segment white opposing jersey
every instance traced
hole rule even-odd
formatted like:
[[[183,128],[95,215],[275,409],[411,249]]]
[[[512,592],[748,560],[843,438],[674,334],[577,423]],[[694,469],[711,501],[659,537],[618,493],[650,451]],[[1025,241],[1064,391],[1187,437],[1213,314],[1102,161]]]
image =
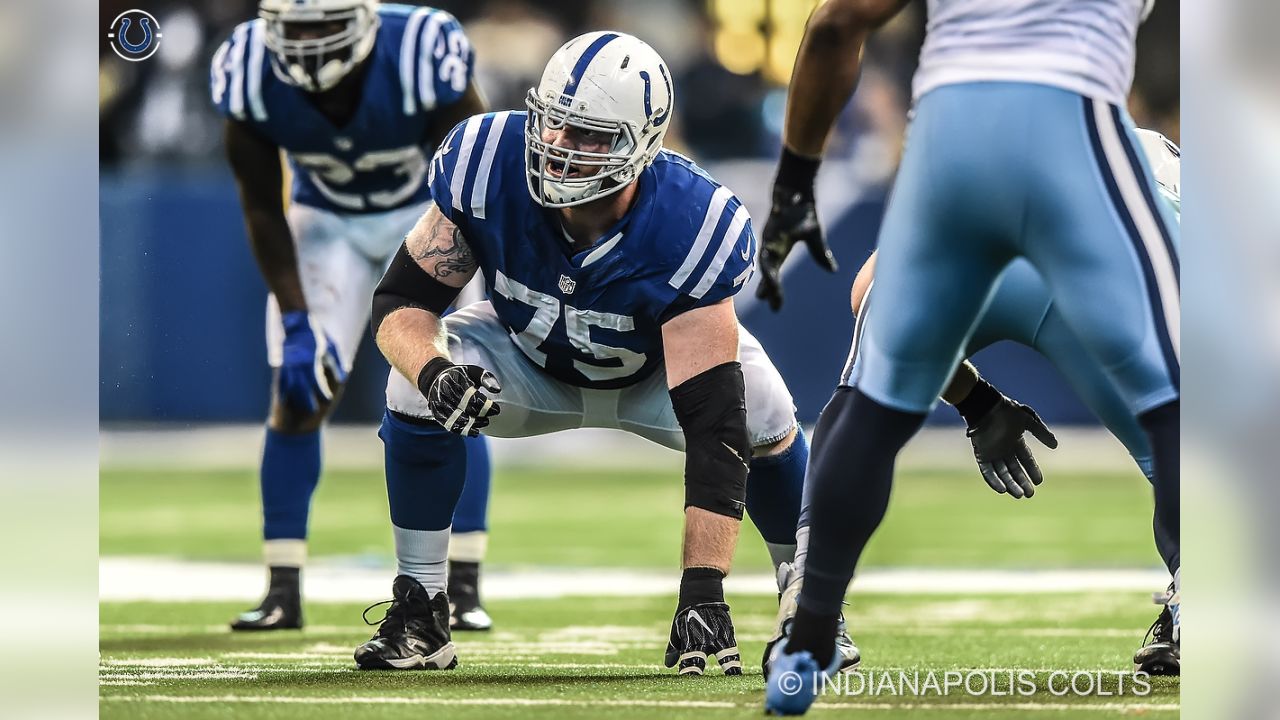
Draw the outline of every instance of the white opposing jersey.
[[[941,85],[988,81],[1026,82],[1059,87],[1088,97],[1124,106],[1133,77],[1136,31],[1150,4],[1149,0],[928,0],[927,32],[913,84],[914,99]]]
[[[1155,179],[1161,190],[1166,196],[1170,196],[1176,207],[1180,208],[1180,148],[1159,132],[1141,128],[1135,128],[1135,133],[1151,167]]]

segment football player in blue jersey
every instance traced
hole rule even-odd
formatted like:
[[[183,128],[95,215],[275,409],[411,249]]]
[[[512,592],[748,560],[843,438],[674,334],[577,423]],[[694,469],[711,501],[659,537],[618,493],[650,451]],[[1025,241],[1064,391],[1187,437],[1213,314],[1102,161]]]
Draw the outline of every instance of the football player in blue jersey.
[[[955,400],[969,427],[979,465],[1025,451],[1024,430],[1040,436],[1039,420],[960,365],[965,353],[1004,337],[1030,344],[1049,356],[1140,462],[1155,488],[1157,544],[1174,577],[1151,643],[1134,657],[1137,668],[1174,674],[1179,664],[1178,477],[1179,404],[1177,223],[1174,208],[1160,202],[1152,161],[1138,153],[1139,137],[1121,107],[1132,79],[1134,35],[1145,5],[1137,0],[1111,0],[1089,4],[999,3],[990,0],[929,0],[930,28],[914,83],[915,108],[904,158],[880,234],[875,301],[867,268],[853,290],[859,320],[847,370],[818,424],[806,493],[810,542],[805,583],[795,601],[794,617],[777,634],[766,691],[766,712],[801,715],[815,699],[818,674],[832,672],[839,660],[828,635],[857,561],[886,510],[896,454],[919,427],[940,390]],[[796,242],[804,242],[825,268],[834,266],[814,213],[812,182],[827,134],[857,83],[862,43],[905,4],[902,0],[831,0],[810,18],[792,79],[785,140],[762,257],[761,296],[780,306],[780,265]],[[997,464],[994,486],[1013,490]],[[791,674],[803,679],[799,688],[782,681]]]
[[[685,528],[679,597],[664,662],[684,674],[702,674],[710,656],[730,675],[742,670],[724,587],[744,510],[762,532],[777,567],[793,560],[807,445],[785,384],[757,341],[738,324],[732,299],[754,271],[755,241],[745,206],[692,162],[661,147],[675,107],[670,72],[654,50],[633,36],[598,31],[573,39],[555,53],[527,100],[528,111],[476,115],[452,130],[431,164],[430,189],[435,202],[405,240],[374,295],[373,322],[377,343],[392,365],[383,424],[387,488],[398,562],[391,603],[375,636],[354,652],[360,668],[445,669],[457,664],[445,616],[448,603],[444,569],[451,517],[464,483],[462,437],[482,432],[499,437],[529,436],[584,427],[618,428],[685,453]],[[441,318],[458,291],[478,273],[489,283],[490,299]],[[580,508],[566,502],[565,512],[609,513],[610,508]],[[856,650],[844,635],[840,643],[856,661]]]
[[[269,292],[266,326],[268,359],[275,373],[260,474],[263,509],[264,558],[269,569],[269,588],[261,604],[231,623],[236,630],[268,630],[302,627],[300,570],[304,562],[310,501],[321,471],[321,426],[335,405],[366,327],[373,290],[392,254],[430,199],[426,181],[429,158],[447,131],[462,119],[486,109],[472,78],[473,53],[459,23],[445,11],[361,0],[261,0],[260,18],[240,24],[212,58],[211,99],[225,118],[224,145],[238,185],[252,250]],[[473,473],[487,473],[487,449],[477,440],[469,448]],[[282,151],[294,175],[287,208],[283,200]],[[475,592],[461,594],[478,606]]]

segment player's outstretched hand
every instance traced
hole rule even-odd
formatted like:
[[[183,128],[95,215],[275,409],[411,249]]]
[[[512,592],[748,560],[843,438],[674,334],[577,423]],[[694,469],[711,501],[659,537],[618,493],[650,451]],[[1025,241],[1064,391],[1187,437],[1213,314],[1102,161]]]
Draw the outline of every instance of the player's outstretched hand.
[[[782,307],[781,267],[796,243],[803,242],[818,265],[828,271],[835,272],[838,266],[828,245],[818,221],[814,196],[811,190],[798,190],[775,184],[773,191],[772,207],[763,232],[760,255],[761,279],[757,289],[757,296],[768,301],[771,308],[776,311]]]
[[[707,657],[714,657],[726,675],[742,675],[742,667],[729,607],[725,602],[695,604],[677,612],[673,620],[669,642],[665,656],[665,667],[677,667],[680,675],[704,675]]]
[[[285,331],[282,362],[278,376],[278,396],[295,411],[312,414],[318,411],[321,404],[331,402],[333,397],[333,383],[345,383],[347,373],[340,360],[335,344],[304,309],[282,313],[282,323]]]
[[[1001,394],[1000,401],[967,430],[981,474],[990,487],[999,494],[1007,493],[1014,498],[1033,497],[1036,486],[1043,482],[1043,476],[1024,438],[1024,433],[1029,432],[1050,450],[1058,446],[1056,438],[1033,409]]]
[[[480,430],[489,424],[490,418],[499,414],[501,408],[487,393],[498,394],[501,390],[500,384],[492,373],[477,365],[457,365],[442,357],[437,357],[428,362],[418,376],[418,387],[427,400],[429,408],[435,420],[449,432],[472,437],[478,436]]]

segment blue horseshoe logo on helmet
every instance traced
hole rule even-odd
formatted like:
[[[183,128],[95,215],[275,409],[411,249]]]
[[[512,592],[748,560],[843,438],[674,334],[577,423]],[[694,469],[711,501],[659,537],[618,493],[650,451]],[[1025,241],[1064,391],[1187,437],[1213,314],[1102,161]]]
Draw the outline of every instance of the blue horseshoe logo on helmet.
[[[657,117],[653,117],[653,111],[651,105],[651,79],[647,71],[640,71],[639,74],[644,83],[644,92],[643,99],[644,109],[646,116],[651,118],[651,125],[656,128],[662,125],[668,119],[669,113],[669,108],[660,108]],[[662,75],[667,88],[668,96],[669,100],[671,96],[671,86],[663,65],[659,65],[659,69]]]
[[[123,49],[128,52],[134,54],[140,54],[146,51],[150,46],[153,40],[153,32],[151,26],[150,19],[146,17],[140,18],[140,23],[143,33],[143,41],[139,44],[131,43],[128,38],[128,33],[131,26],[131,18],[126,17],[121,20],[121,26],[118,35],[119,42]]]

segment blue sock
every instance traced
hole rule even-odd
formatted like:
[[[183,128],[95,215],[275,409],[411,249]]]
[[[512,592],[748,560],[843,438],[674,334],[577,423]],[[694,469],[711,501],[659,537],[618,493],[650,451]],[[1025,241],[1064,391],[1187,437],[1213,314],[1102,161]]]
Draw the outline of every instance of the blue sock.
[[[461,436],[447,432],[438,426],[417,425],[397,419],[388,411],[384,415],[379,434],[384,443],[385,471],[390,514],[392,520],[398,573],[415,579],[432,595],[446,590],[450,524],[465,482],[467,459],[465,442]]]
[[[491,463],[487,440],[483,435],[475,438],[466,438],[464,442],[466,451],[466,472],[464,488],[453,516],[453,532],[458,533],[487,531],[487,513],[490,490],[491,474]]]
[[[888,505],[897,453],[924,424],[924,413],[908,413],[884,406],[855,388],[838,387],[821,414],[815,430],[814,451],[807,478],[810,544],[805,571],[805,581],[798,603],[810,613],[835,621],[850,581],[865,546],[882,521]],[[830,659],[835,635],[820,626],[812,636],[807,633],[805,642],[788,645],[794,649],[810,649],[821,664]],[[818,646],[805,645],[816,636]],[[798,630],[805,624],[798,621],[793,627]]]
[[[792,561],[794,556],[797,526],[801,508],[805,472],[809,456],[808,441],[802,429],[797,428],[795,439],[785,451],[773,456],[752,458],[746,488],[746,511],[768,545],[775,564]]]
[[[412,424],[399,419],[386,412],[379,433],[385,448],[385,472],[391,520],[395,526],[412,530],[442,530],[450,527],[454,511],[465,482],[467,455],[463,438],[439,427]]]
[[[263,535],[265,540],[306,538],[311,499],[318,482],[321,469],[321,442],[320,431],[297,434],[280,433],[267,427],[260,476],[264,524]]]
[[[1140,424],[1148,433],[1153,460],[1153,479],[1156,521],[1167,543],[1176,548],[1180,543],[1180,402],[1176,399],[1142,414],[1138,418]]]
[[[1155,542],[1159,554],[1171,575],[1180,568],[1180,549],[1178,544],[1162,524],[1160,515],[1156,515],[1153,519],[1153,526]],[[1141,458],[1135,458],[1138,465],[1148,480],[1154,485],[1154,464],[1151,456]]]

